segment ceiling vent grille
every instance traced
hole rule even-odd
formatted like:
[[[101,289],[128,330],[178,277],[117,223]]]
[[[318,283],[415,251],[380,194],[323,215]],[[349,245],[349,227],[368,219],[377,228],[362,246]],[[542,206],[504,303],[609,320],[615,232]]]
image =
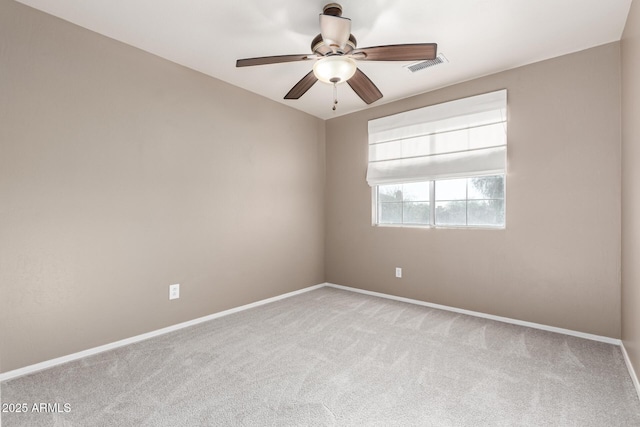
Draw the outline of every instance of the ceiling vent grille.
[[[413,73],[444,63],[448,63],[449,62],[446,57],[442,54],[438,54],[438,55],[435,59],[422,61],[408,65],[403,66]]]

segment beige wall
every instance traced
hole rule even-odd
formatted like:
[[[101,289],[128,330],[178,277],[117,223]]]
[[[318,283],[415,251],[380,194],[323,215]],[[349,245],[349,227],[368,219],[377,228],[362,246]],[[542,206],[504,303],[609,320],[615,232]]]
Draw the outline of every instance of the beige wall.
[[[0,0],[0,279],[0,370],[4,372],[322,282],[324,278],[324,126],[323,121],[10,1]],[[168,302],[168,285],[181,283],[181,299]]]
[[[620,336],[620,61],[618,42],[471,81],[327,121],[326,278],[329,282],[616,338]],[[367,161],[367,120],[382,116],[502,88],[508,89],[508,137],[507,226],[505,230],[416,229],[371,226],[371,191],[365,181]],[[395,266],[403,268],[403,279],[394,279]],[[425,75],[409,78],[429,78]]]
[[[640,120],[640,2],[636,0],[632,4],[622,40],[622,191],[622,339],[636,372],[640,374]]]

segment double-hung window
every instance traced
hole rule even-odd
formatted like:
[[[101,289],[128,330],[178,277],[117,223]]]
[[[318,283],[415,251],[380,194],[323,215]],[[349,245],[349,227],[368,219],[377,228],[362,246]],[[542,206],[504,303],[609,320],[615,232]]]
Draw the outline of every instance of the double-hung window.
[[[459,227],[484,227],[503,228],[505,224],[505,185],[507,134],[506,129],[506,89],[490,93],[427,107],[369,121],[369,159],[367,178],[373,194],[373,222],[377,225],[387,225]]]

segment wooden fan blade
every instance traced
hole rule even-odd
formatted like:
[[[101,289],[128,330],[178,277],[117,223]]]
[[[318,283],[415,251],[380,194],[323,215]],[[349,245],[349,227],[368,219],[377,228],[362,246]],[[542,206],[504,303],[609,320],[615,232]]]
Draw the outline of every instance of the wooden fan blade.
[[[308,91],[318,80],[314,74],[312,70],[304,77],[285,95],[284,99],[298,99]]]
[[[378,100],[384,96],[377,87],[360,69],[356,69],[356,72],[347,82],[358,96],[367,104],[370,104]]]
[[[392,45],[372,47],[368,47],[354,50],[351,54],[356,60],[383,61],[408,61],[431,60],[436,58],[437,54],[437,43],[423,43],[421,44],[410,44]]]
[[[242,59],[237,60],[236,67],[240,67],[262,65],[280,63],[301,61],[308,60],[316,59],[315,55],[303,54],[297,54],[295,55],[286,55],[276,56],[262,57]]]

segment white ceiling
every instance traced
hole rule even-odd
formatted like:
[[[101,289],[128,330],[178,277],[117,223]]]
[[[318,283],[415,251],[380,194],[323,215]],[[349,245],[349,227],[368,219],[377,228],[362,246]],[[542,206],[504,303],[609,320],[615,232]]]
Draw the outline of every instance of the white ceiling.
[[[614,41],[620,39],[632,0],[342,0],[343,16],[352,19],[352,32],[361,47],[393,44],[435,42],[449,62],[413,74],[404,68],[405,62],[359,62],[359,68],[372,79],[384,95],[374,106],[463,81]],[[324,119],[368,108],[347,85],[340,85],[338,91],[339,102],[337,112],[332,111],[332,86],[317,82],[300,100],[284,100],[283,96],[312,68],[312,61],[235,68],[236,59],[262,56],[310,53],[310,42],[319,32],[318,15],[329,1],[324,0],[108,0],[18,0],[23,3],[99,33]]]

